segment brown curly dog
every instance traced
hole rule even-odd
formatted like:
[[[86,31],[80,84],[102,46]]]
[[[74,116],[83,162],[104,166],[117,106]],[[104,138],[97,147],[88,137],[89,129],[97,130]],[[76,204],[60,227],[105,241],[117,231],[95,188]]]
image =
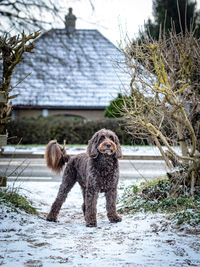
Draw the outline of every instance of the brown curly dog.
[[[71,157],[67,155],[65,149],[60,146],[56,141],[50,141],[47,146],[45,155],[47,166],[57,173],[61,171],[65,163],[68,162],[65,169],[59,191],[56,198],[46,219],[49,221],[56,221],[59,212],[69,192],[77,181],[80,184],[83,196],[83,203],[82,207],[86,223],[86,226],[91,227],[97,226],[97,221],[96,217],[97,209],[96,210],[98,194],[104,191],[106,199],[106,205],[107,215],[110,222],[120,222],[122,219],[118,215],[116,211],[117,186],[119,178],[119,173],[118,160],[122,155],[121,149],[118,138],[111,130],[102,129],[96,132],[88,143],[87,152]]]

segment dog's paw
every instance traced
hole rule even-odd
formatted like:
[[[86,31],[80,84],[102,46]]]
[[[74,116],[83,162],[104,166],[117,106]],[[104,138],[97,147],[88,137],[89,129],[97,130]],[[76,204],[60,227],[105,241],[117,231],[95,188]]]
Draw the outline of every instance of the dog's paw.
[[[95,222],[87,222],[86,225],[86,227],[97,227],[97,223]]]
[[[110,222],[113,223],[121,222],[122,220],[122,218],[121,217],[117,215],[118,216],[110,216],[109,219]]]
[[[57,222],[57,218],[55,218],[51,216],[48,215],[46,218],[47,221],[53,222]]]

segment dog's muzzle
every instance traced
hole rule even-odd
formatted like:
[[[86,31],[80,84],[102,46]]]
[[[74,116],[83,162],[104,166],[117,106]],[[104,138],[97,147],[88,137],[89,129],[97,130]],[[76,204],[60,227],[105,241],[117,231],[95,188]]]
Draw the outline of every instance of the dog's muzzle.
[[[107,139],[103,141],[98,147],[99,152],[105,154],[111,155],[115,153],[117,149],[116,145],[112,140],[108,139]]]

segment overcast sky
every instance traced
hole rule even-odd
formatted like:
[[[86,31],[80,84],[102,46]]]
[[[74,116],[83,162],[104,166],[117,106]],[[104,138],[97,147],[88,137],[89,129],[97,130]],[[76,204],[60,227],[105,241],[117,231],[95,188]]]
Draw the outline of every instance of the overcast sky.
[[[144,22],[148,20],[148,18],[153,18],[152,13],[152,0],[93,0],[91,1],[94,6],[94,10],[93,10],[89,0],[74,0],[72,1],[63,1],[65,4],[65,8],[67,4],[73,8],[73,13],[76,15],[77,19],[76,27],[80,29],[97,29],[106,37],[115,44],[118,45],[123,38],[126,33],[128,33],[129,38],[133,38],[138,32],[140,27],[144,26]],[[200,0],[197,0],[198,7],[200,10]],[[66,13],[66,7],[63,11]]]
[[[73,14],[77,16],[76,28],[83,29],[97,29],[106,37],[110,40],[117,45],[123,37],[124,34],[128,33],[131,37],[138,32],[139,26],[143,25],[145,20],[152,16],[152,0],[92,0],[92,4],[94,5],[94,11],[91,5],[89,0],[81,0],[77,1],[67,1],[67,4],[73,8]]]

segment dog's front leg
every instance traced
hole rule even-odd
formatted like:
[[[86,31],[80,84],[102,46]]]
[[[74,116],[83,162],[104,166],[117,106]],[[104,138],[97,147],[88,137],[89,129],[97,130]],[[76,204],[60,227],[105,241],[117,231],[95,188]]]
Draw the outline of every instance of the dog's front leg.
[[[113,188],[109,190],[105,193],[106,201],[106,206],[107,214],[109,221],[113,223],[120,222],[122,221],[122,218],[117,214],[116,207],[117,191],[117,189],[115,188]]]
[[[97,210],[96,206],[97,206],[98,193],[93,187],[89,187],[86,189],[85,196],[85,216],[86,226],[89,227],[96,227],[97,225],[97,221],[96,216]]]

